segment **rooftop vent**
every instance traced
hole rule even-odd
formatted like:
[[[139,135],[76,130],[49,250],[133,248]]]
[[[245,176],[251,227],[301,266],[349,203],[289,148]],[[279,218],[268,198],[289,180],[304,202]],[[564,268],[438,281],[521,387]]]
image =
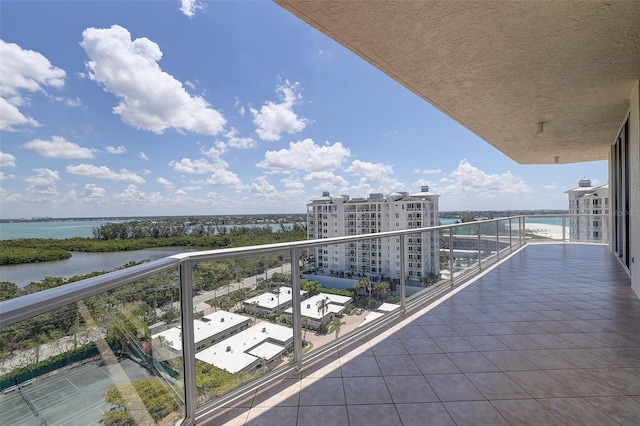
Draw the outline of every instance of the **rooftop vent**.
[[[228,352],[232,352],[232,350],[231,346],[227,346],[226,351]]]
[[[224,318],[221,318],[221,322],[224,322]]]
[[[266,327],[263,327],[262,330],[263,334],[264,333],[268,332],[266,331]]]
[[[307,309],[310,309],[310,304],[307,304]]]

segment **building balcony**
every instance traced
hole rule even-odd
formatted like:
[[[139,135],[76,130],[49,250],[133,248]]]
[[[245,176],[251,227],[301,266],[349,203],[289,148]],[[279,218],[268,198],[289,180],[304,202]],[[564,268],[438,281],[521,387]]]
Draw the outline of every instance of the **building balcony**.
[[[604,244],[574,244],[552,239],[538,240],[526,238],[525,217],[420,229],[423,240],[429,234],[446,235],[448,240],[477,238],[477,256],[467,258],[466,269],[456,269],[459,259],[453,247],[440,251],[440,268],[449,266],[449,276],[428,287],[406,280],[403,251],[396,303],[387,308],[375,303],[361,315],[333,306],[343,323],[341,337],[305,330],[301,312],[306,306],[300,295],[300,275],[304,272],[303,251],[330,245],[344,245],[387,239],[405,241],[416,230],[182,254],[0,303],[0,336],[5,349],[28,330],[66,323],[65,331],[13,346],[12,355],[2,360],[3,387],[0,402],[3,424],[58,424],[75,418],[93,424],[105,413],[129,413],[138,424],[385,424],[463,424],[635,424],[640,422],[640,302],[631,289],[628,274]],[[293,271],[291,325],[247,315],[254,326],[203,349],[195,346],[207,326],[228,327],[240,320],[231,315],[224,321],[205,322],[196,315],[202,303],[212,298],[211,291],[198,287],[210,263],[282,254],[294,260],[266,272]],[[253,290],[260,283],[252,276],[218,288],[219,301]],[[144,385],[163,390],[163,404],[148,406]],[[380,301],[384,296],[365,289],[355,295],[363,302]],[[125,397],[105,400],[105,392],[116,389]],[[491,251],[480,245],[486,239],[495,243]],[[253,332],[248,341],[241,336]],[[155,320],[162,315],[164,326]]]

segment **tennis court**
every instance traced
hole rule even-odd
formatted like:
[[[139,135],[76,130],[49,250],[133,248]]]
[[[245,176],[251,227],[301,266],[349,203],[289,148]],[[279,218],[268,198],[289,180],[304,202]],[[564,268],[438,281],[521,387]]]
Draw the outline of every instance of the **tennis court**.
[[[104,400],[104,389],[114,382],[108,372],[108,368],[101,364],[99,360],[61,371],[47,377],[35,379],[29,384],[24,385],[14,391],[4,394],[0,394],[0,425],[76,425],[80,426],[93,424],[97,424],[104,411],[110,408]],[[131,381],[150,376],[148,371],[129,359],[122,359],[120,365]]]

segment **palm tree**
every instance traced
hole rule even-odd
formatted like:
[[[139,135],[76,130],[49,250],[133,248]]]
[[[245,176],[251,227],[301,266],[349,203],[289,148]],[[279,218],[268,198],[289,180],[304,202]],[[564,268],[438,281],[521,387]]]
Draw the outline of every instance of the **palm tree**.
[[[235,285],[231,282],[230,282],[225,285],[225,286],[227,289],[227,296],[229,295],[229,291],[230,287],[233,288],[234,286]]]
[[[329,301],[328,297],[325,297],[317,302],[317,311],[322,317],[322,322],[324,322],[324,318],[325,314],[329,307]]]
[[[371,303],[371,298],[372,286],[370,281],[366,278],[361,278],[356,285],[358,285],[360,290],[361,289],[365,289],[369,294],[369,306]]]
[[[304,330],[303,339],[304,341],[306,338],[306,334],[308,327],[309,318],[305,316],[303,316],[301,321],[303,326],[304,326]]]
[[[390,293],[391,289],[389,283],[383,281],[374,285],[374,292],[380,294],[382,299],[386,298],[386,294]]]
[[[340,320],[342,319],[338,318],[334,318],[330,324],[331,327],[334,328],[335,332],[335,338],[338,339],[341,327],[341,326],[346,324],[347,323]]]
[[[257,322],[258,303],[257,301],[252,301],[251,304],[254,316],[254,324],[258,323]]]

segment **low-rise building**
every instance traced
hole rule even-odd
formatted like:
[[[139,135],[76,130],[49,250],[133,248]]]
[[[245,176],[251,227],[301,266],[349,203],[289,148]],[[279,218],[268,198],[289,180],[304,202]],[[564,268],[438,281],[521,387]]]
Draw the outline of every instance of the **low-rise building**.
[[[306,319],[306,327],[314,329],[318,329],[323,324],[327,324],[337,316],[344,314],[348,304],[352,301],[351,297],[325,293],[320,293],[301,302],[301,316]],[[292,308],[288,308],[285,313],[292,315]],[[322,301],[326,301],[326,308],[322,309]]]
[[[244,371],[247,372],[272,362],[293,345],[293,330],[288,327],[265,322],[261,322],[196,354],[196,359],[233,373]]]
[[[267,292],[243,301],[243,308],[248,312],[266,315],[283,312],[288,308],[292,306],[292,288],[283,286],[277,289],[273,292]],[[301,290],[300,293],[302,301],[304,300],[308,292]]]
[[[224,311],[216,311],[193,321],[194,335],[195,351],[198,352],[210,346],[244,330],[251,326],[252,318],[241,315]],[[176,326],[152,335],[155,353],[162,353],[168,349],[175,354],[182,352],[182,339],[181,335],[182,331],[180,326]]]

